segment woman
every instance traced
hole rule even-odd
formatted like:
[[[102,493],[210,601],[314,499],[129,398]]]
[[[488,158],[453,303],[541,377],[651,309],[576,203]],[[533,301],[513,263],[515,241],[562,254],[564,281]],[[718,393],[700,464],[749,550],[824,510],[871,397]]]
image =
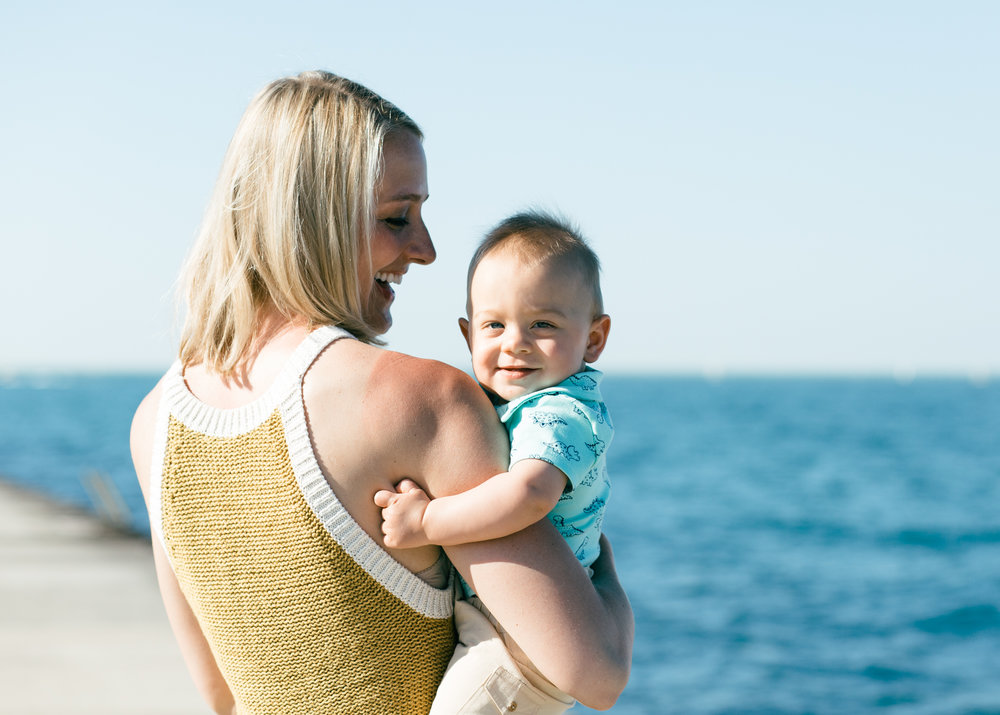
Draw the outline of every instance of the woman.
[[[454,368],[381,349],[377,338],[390,327],[393,289],[412,264],[429,264],[436,255],[420,213],[428,193],[420,130],[405,114],[367,89],[329,73],[313,72],[271,83],[252,101],[230,145],[212,202],[182,278],[188,305],[178,361],[139,406],[132,427],[133,460],[149,507],[157,571],[167,612],[196,685],[219,713],[426,712],[454,646],[449,568],[436,547],[394,551],[385,547],[373,495],[408,478],[435,496],[470,488],[506,467],[506,441],[488,401],[472,380]],[[447,555],[518,644],[555,685],[593,707],[610,707],[627,681],[632,637],[631,611],[616,578],[610,554],[597,566],[592,587],[555,530],[541,523],[503,540],[450,547]]]

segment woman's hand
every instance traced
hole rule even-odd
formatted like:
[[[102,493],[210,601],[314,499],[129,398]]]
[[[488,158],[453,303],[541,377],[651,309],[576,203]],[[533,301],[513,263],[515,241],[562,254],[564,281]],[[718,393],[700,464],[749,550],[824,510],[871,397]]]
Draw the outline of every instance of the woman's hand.
[[[423,518],[430,500],[426,493],[413,480],[405,479],[396,485],[396,492],[379,489],[374,498],[376,505],[382,508],[382,529],[386,546],[392,548],[413,548],[429,544],[423,525]]]

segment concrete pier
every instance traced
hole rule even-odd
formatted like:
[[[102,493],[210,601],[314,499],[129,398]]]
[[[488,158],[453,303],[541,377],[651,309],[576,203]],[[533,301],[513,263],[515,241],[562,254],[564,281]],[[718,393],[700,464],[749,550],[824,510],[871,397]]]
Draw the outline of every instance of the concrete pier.
[[[92,516],[0,480],[0,712],[21,715],[37,714],[170,715],[209,713],[189,678],[160,601],[148,539],[113,529]]]

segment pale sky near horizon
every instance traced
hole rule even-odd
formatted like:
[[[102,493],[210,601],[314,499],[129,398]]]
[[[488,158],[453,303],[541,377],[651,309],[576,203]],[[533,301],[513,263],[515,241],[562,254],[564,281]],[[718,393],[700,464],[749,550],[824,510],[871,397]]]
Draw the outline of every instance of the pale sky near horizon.
[[[397,292],[389,347],[467,367],[467,354],[455,321],[464,309],[464,268],[478,238],[497,220],[529,205],[558,210],[577,222],[603,259],[606,304],[613,321],[609,346],[597,366],[610,372],[967,374],[1000,377],[1000,2],[509,2],[501,4],[373,2],[61,3],[41,1],[0,8],[0,57],[3,63],[0,162],[0,370],[162,370],[172,360],[174,341],[169,294],[209,194],[229,138],[250,97],[272,78],[321,67],[362,82],[404,108],[425,129],[431,196],[425,215],[440,256],[434,266],[412,268]]]

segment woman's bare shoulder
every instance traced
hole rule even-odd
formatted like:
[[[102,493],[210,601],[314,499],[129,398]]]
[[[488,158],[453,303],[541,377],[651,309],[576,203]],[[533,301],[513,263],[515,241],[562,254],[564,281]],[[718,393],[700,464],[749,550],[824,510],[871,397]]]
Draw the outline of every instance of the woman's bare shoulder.
[[[360,389],[367,403],[378,405],[391,404],[398,411],[470,407],[490,415],[492,410],[483,392],[469,375],[451,365],[431,359],[421,358],[355,341],[339,341],[334,349],[325,351],[310,370],[310,379],[321,386],[339,385],[341,390]]]
[[[141,401],[133,417],[130,432],[130,446],[134,466],[139,483],[144,495],[148,483],[150,462],[152,458],[152,448],[159,404],[162,392],[162,378],[154,387]]]
[[[472,377],[456,368],[441,362],[360,344],[344,345],[340,354],[330,350],[315,363],[317,381],[333,387],[316,386],[321,390],[329,390],[327,404],[352,405],[352,419],[361,425],[358,432],[369,438],[372,450],[395,464],[405,463],[409,470],[406,474],[439,495],[464,490],[501,471],[506,467],[507,438],[487,397]]]
[[[421,417],[425,427],[437,433],[446,430],[449,441],[452,436],[469,439],[488,439],[496,432],[501,432],[494,408],[484,392],[471,376],[452,366],[438,361],[385,351],[373,369],[368,388],[369,394],[397,405],[401,417],[408,421]]]
[[[420,358],[392,351],[384,350],[377,361],[372,375],[377,379],[372,385],[394,391],[404,389],[412,391],[424,399],[439,399],[443,397],[459,397],[466,398],[473,402],[485,401],[485,396],[472,377],[451,365],[431,359]]]

